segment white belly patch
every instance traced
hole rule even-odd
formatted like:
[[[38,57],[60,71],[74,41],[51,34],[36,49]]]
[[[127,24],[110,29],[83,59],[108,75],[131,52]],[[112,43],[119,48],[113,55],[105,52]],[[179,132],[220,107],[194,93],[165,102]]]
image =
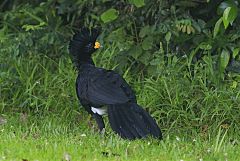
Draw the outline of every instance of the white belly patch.
[[[97,108],[91,107],[91,109],[93,112],[94,113],[98,113],[96,114],[102,115],[107,114],[107,109],[103,107],[104,108]]]

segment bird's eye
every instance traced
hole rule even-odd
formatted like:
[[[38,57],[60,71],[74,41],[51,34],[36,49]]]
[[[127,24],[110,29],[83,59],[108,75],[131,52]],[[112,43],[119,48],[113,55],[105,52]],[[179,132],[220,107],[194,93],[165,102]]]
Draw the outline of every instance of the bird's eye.
[[[90,43],[86,45],[86,48],[91,48],[92,46],[92,44]]]

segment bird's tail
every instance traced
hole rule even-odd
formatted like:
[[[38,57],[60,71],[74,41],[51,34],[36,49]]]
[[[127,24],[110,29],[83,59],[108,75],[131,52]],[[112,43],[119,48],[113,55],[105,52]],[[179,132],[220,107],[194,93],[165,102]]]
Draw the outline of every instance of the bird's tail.
[[[123,138],[129,139],[131,140],[140,138],[144,138],[148,136],[151,136],[157,138],[162,139],[162,134],[160,129],[153,118],[141,107],[135,103],[128,103],[124,104],[112,105],[108,107],[108,113],[110,125],[114,131],[118,134]]]

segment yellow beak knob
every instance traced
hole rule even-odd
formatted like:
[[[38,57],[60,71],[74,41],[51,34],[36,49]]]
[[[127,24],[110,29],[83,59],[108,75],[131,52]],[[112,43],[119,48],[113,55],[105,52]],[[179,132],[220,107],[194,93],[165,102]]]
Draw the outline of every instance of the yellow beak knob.
[[[96,49],[100,48],[101,47],[100,43],[96,41],[94,47]]]

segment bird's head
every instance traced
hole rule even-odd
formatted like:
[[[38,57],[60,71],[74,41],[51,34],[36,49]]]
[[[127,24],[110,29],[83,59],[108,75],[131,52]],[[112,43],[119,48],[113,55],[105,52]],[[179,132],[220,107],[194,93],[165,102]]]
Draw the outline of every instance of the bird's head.
[[[82,28],[79,33],[74,34],[74,35],[71,41],[70,42],[69,48],[70,54],[74,57],[80,58],[91,56],[95,51],[101,47],[101,45],[97,40],[97,38],[99,34],[99,30],[95,29],[90,29],[90,30],[86,28]]]

